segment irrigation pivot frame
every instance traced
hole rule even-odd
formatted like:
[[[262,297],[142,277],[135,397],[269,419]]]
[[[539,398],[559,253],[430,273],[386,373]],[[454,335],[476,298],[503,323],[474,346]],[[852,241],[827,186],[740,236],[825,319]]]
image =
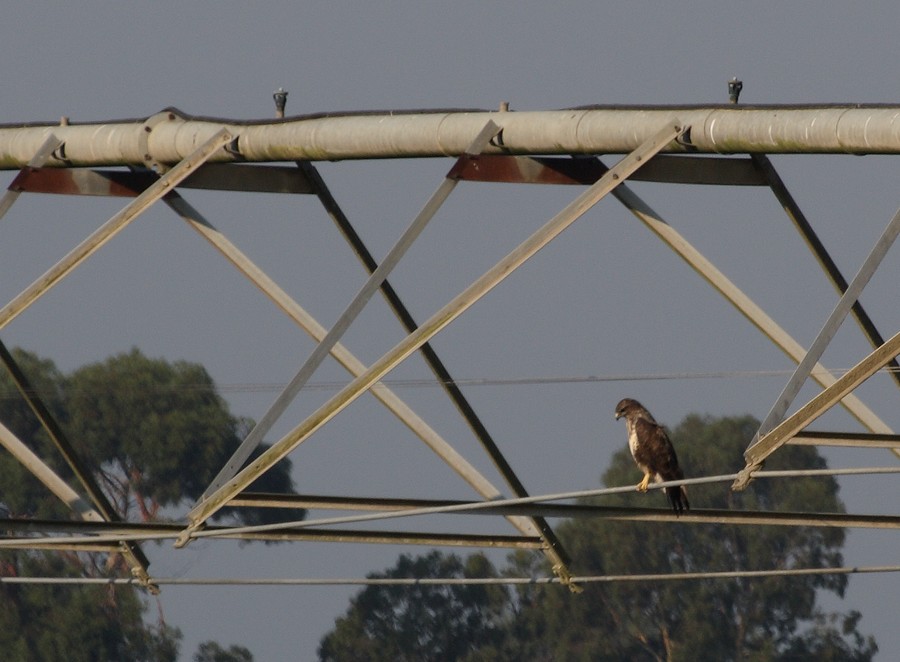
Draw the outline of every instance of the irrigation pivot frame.
[[[744,488],[750,480],[774,477],[763,470],[764,460],[786,443],[877,445],[900,457],[900,437],[853,393],[871,375],[887,366],[900,386],[900,333],[885,341],[858,299],[900,230],[900,212],[891,221],[855,279],[845,279],[766,155],[773,154],[900,154],[900,107],[881,105],[764,106],[616,106],[528,112],[465,110],[342,113],[283,118],[283,102],[276,120],[246,121],[193,117],[171,108],[142,119],[109,122],[0,125],[0,169],[17,171],[0,203],[0,218],[10,210],[22,192],[130,198],[129,203],[0,309],[0,331],[154,204],[164,202],[317,343],[314,352],[180,524],[160,526],[122,522],[92,477],[90,458],[79,457],[7,350],[0,344],[0,357],[78,480],[78,489],[69,485],[8,429],[0,425],[0,443],[74,511],[76,518],[66,522],[5,520],[0,548],[124,552],[137,582],[157,589],[140,546],[141,540],[174,539],[178,548],[196,539],[313,540],[525,548],[546,554],[560,582],[577,591],[568,555],[546,519],[554,517],[607,517],[648,521],[675,517],[666,511],[580,508],[549,503],[582,494],[531,496],[432,346],[432,338],[610,193],[798,365],[733,475],[699,478]],[[626,179],[694,185],[767,187],[774,193],[841,297],[811,349],[805,349],[627,185]],[[343,496],[256,494],[247,487],[364,393],[370,393],[473,489],[482,501],[470,504]],[[583,186],[583,192],[484,274],[419,325],[387,278],[411,243],[459,183],[469,181]],[[189,189],[312,195],[317,198],[371,275],[330,330],[322,325],[181,195]],[[435,192],[385,259],[377,263],[314,165],[318,161],[430,158],[455,159]],[[504,480],[509,499],[382,380],[413,353],[420,353]],[[249,464],[248,456],[328,355],[351,373],[352,381]],[[340,340],[372,295],[380,290],[406,331],[407,336],[369,366],[362,363]],[[506,518],[518,533],[481,535],[332,528],[338,524],[382,521],[416,514],[474,511]],[[897,518],[889,516],[691,511],[682,521],[897,528]],[[312,507],[370,511],[368,515],[251,527],[211,527],[207,520],[223,507]],[[855,318],[873,350],[845,375],[837,378],[818,361],[847,314]],[[808,424],[840,403],[866,430],[860,434],[804,432]],[[785,415],[800,387],[812,379],[824,391],[786,419]],[[872,468],[871,474],[896,471],[891,468]],[[607,155],[624,155],[608,166]]]

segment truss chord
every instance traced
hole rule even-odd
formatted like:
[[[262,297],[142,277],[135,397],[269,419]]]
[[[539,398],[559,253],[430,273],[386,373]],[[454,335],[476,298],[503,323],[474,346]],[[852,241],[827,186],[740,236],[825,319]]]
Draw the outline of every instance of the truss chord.
[[[294,400],[299,392],[388,276],[456,187],[458,180],[448,174],[389,252],[318,344],[283,391],[255,425],[230,459],[204,492],[198,503],[202,503],[204,498],[217,490],[237,473],[260,443],[265,435]],[[488,121],[465,151],[478,154],[500,130],[492,121]]]
[[[357,530],[301,531],[288,530],[270,533],[247,534],[223,532],[219,539],[237,540],[243,542],[295,542],[376,544],[393,545],[418,545],[436,547],[459,547],[505,549],[519,549],[540,551],[545,547],[539,537],[500,535],[437,533],[398,531],[361,531]],[[59,536],[43,538],[0,538],[0,549],[20,550],[97,551],[105,552],[120,551],[122,544],[154,541],[173,540],[177,538],[179,531],[164,533],[133,533],[118,535],[70,536]],[[148,588],[156,584],[155,580],[148,582]]]
[[[630,494],[634,492],[634,486],[619,486],[526,497],[477,502],[458,502],[444,505],[416,507],[400,510],[388,510],[358,515],[292,521],[272,524],[228,528],[229,532],[252,533],[290,529],[376,521],[437,514],[458,513],[474,513],[478,511],[501,511],[505,508],[563,500],[580,499],[617,494]],[[754,476],[760,478],[789,478],[900,473],[900,467],[875,467],[869,468],[826,469],[769,471],[757,471]],[[692,478],[650,484],[648,489],[661,489],[681,485],[695,485],[727,482],[737,480],[739,473],[715,476]],[[664,510],[666,521],[688,521],[691,513],[683,514],[676,518],[670,511]],[[217,532],[197,531],[191,534],[195,537],[215,537]],[[733,511],[716,511],[728,513]]]
[[[539,577],[447,578],[214,578],[160,578],[156,580],[160,585],[187,586],[446,586],[473,585],[549,585],[562,583],[558,577],[545,576]],[[733,571],[709,571],[661,574],[635,574],[575,576],[571,579],[581,584],[596,583],[679,581],[710,579],[760,578],[786,576],[844,574],[872,574],[900,572],[900,566],[894,565],[877,566],[856,566]],[[0,577],[0,584],[107,585],[128,585],[136,583],[134,579],[121,578],[67,577]]]
[[[595,184],[577,198],[511,253],[435,314],[414,333],[408,336],[335,396],[243,470],[187,515],[191,523],[177,543],[183,546],[194,530],[270,467],[301,443],[418,348],[460,315],[523,263],[570,225],[644,163],[685,130],[678,124],[665,128],[632,153],[625,157]]]
[[[772,105],[766,106],[704,105],[599,106],[542,111],[505,112],[457,109],[343,113],[326,113],[275,120],[250,121],[192,116],[172,108],[145,119],[55,125],[7,124],[0,126],[0,169],[20,169],[51,129],[66,142],[66,164],[76,166],[117,166],[150,162],[162,165],[181,161],[190,145],[200,144],[222,125],[241,137],[239,150],[220,153],[215,161],[274,162],[278,161],[440,157],[458,156],[486,120],[494,120],[503,127],[503,145],[491,146],[489,153],[546,155],[599,154],[627,154],[652,137],[659,128],[678,119],[693,128],[689,141],[672,142],[664,151],[717,154],[777,153],[894,154],[900,152],[896,130],[897,106],[868,104]]]
[[[457,544],[479,546],[484,541],[493,546],[540,547],[540,543],[529,543],[527,538],[456,534],[430,534],[312,529],[316,526],[439,514],[465,514],[501,516],[578,518],[595,517],[615,520],[758,525],[849,527],[900,529],[900,516],[833,513],[777,512],[703,509],[675,516],[667,509],[562,504],[554,505],[547,502],[635,492],[631,485],[483,502],[437,502],[396,500],[395,506],[384,500],[375,505],[393,510],[369,515],[278,523],[271,525],[209,528],[192,534],[198,538],[225,538],[251,540],[289,540],[363,542],[437,544]],[[95,521],[44,521],[0,520],[0,530],[27,532],[91,531],[100,535],[62,536],[35,539],[41,547],[89,545],[130,541],[174,539],[182,534],[182,525]],[[789,478],[821,476],[900,473],[900,467],[761,471],[757,478]],[[650,484],[649,489],[663,489],[670,486],[720,483],[734,480],[739,474],[731,474]],[[30,538],[0,539],[0,547],[23,547]],[[297,495],[295,501],[311,500],[322,508],[321,498]],[[290,504],[277,503],[277,507],[290,507]],[[260,506],[251,499],[246,505]],[[286,499],[291,495],[274,495]],[[106,529],[115,533],[103,534]]]
[[[489,504],[489,508],[443,511],[447,514],[532,517],[536,516],[577,520],[586,518],[618,521],[716,525],[811,527],[900,530],[900,516],[835,513],[749,511],[740,510],[696,509],[676,517],[669,509],[575,504],[552,504],[544,501],[530,504]],[[287,528],[275,525],[248,532],[247,527],[218,527],[197,532],[196,537],[223,540],[363,543],[510,548],[542,550],[545,544],[539,537],[498,535],[345,529],[312,529],[299,526]],[[166,525],[96,522],[41,522],[22,527],[23,521],[7,520],[2,524],[7,530],[22,531],[31,535],[0,538],[0,548],[19,549],[75,549],[106,544],[120,545],[124,542],[157,541],[178,538],[182,527],[176,524]],[[46,532],[75,532],[70,535],[34,536],[37,527]]]
[[[149,207],[210,157],[233,137],[226,129],[221,129],[189,156],[162,176],[152,185],[90,235],[63,258],[0,310],[0,328],[4,327],[80,264],[97,251]]]

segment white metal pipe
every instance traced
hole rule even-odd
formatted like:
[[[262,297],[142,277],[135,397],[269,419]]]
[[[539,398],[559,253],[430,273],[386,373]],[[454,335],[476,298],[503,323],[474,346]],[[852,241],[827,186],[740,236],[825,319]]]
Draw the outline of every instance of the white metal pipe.
[[[583,154],[628,153],[676,119],[692,127],[689,135],[667,146],[664,151],[708,153],[799,153],[900,154],[900,106],[868,105],[775,106],[721,106],[686,106],[602,107],[561,110],[512,112],[458,111],[370,112],[311,116],[259,122],[190,117],[172,109],[144,119],[70,125],[0,124],[0,169],[19,169],[28,162],[51,132],[65,142],[64,154],[50,165],[92,166],[162,164],[178,163],[223,126],[237,137],[235,151],[216,154],[214,161],[244,160],[254,162],[460,156],[476,133],[491,119],[501,127],[503,133],[485,153],[522,154]]]
[[[53,152],[61,146],[62,142],[54,135],[50,132],[45,141],[25,166],[27,168],[38,168],[44,166],[51,156]],[[2,218],[19,197],[21,192],[10,187],[0,200],[0,218]]]

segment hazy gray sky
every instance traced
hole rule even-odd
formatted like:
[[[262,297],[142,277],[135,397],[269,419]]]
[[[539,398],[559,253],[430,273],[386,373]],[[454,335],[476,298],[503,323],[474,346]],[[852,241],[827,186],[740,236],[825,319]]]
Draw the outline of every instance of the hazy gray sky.
[[[541,110],[597,103],[697,104],[726,102],[728,78],[743,78],[745,103],[897,102],[898,6],[887,1],[825,10],[821,3],[628,2],[484,3],[389,2],[378,8],[362,3],[191,3],[163,1],[138,5],[86,2],[58,6],[32,2],[7,9],[0,31],[0,123],[52,120],[90,121],[148,116],[170,105],[192,114],[248,119],[271,117],[275,88],[289,89],[288,114],[346,110],[464,107]],[[614,200],[604,201],[439,336],[434,344],[455,377],[487,380],[788,370],[791,363]],[[278,392],[265,386],[287,382],[313,347],[310,340],[165,207],[147,213],[5,330],[2,339],[53,359],[64,371],[136,346],[149,355],[200,362],[208,368],[237,414],[259,418]],[[787,378],[783,376],[466,387],[467,394],[530,492],[535,494],[592,488],[625,434],[612,418],[614,404],[625,395],[640,398],[660,420],[673,426],[688,413],[765,415]],[[634,189],[803,344],[810,344],[837,299],[769,192],[637,184]],[[579,193],[573,189],[462,184],[390,279],[418,319],[423,321]],[[361,286],[365,275],[321,208],[311,199],[187,191],[184,196],[327,327]],[[473,494],[370,398],[362,398],[291,456],[300,492],[405,497],[468,498]],[[204,639],[248,645],[258,660],[309,659],[355,588],[165,588],[160,599],[167,622],[183,629],[185,661]],[[847,277],[852,277],[899,204],[897,157],[774,157],[775,165]],[[236,546],[199,542],[175,554],[168,544],[148,549],[156,576],[358,577],[391,565],[402,550],[394,547],[324,545]],[[377,258],[384,255],[443,177],[450,161],[322,163],[320,171]],[[122,206],[123,201],[24,196],[0,225],[0,300],[6,302]],[[876,634],[885,661],[900,652],[895,613],[900,577],[852,576],[845,601],[829,607],[862,610],[861,631]],[[407,387],[399,393],[493,480],[492,470],[438,389]],[[348,333],[345,344],[368,363],[403,337],[378,298]],[[895,248],[862,297],[886,337],[900,328]],[[842,479],[842,495],[850,513],[897,513],[895,477]],[[844,551],[848,566],[896,564],[897,533],[853,533]],[[847,324],[822,361],[834,369],[851,367],[869,351],[856,328]],[[880,376],[859,393],[888,424],[898,429],[896,390]],[[826,452],[832,466],[889,465],[897,461],[888,452]],[[307,390],[269,437],[282,434],[334,391]],[[860,430],[839,411],[822,418],[819,429]],[[390,377],[428,377],[416,359]],[[317,383],[346,379],[329,363],[313,377]]]

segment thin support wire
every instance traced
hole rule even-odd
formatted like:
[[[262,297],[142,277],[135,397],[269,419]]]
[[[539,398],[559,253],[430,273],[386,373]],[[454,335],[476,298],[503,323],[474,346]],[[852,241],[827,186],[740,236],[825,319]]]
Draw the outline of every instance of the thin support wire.
[[[560,577],[540,577],[447,578],[155,578],[154,582],[159,585],[196,586],[431,586],[476,585],[519,585],[562,584]],[[605,575],[571,577],[580,584],[597,583],[678,581],[710,579],[762,578],[791,576],[888,573],[900,572],[900,565],[818,568],[798,568],[777,570],[689,572],[685,573]],[[137,580],[130,578],[72,578],[20,577],[0,577],[0,584],[107,585],[129,585],[140,584]]]
[[[384,511],[357,515],[294,521],[272,524],[229,528],[227,529],[194,531],[192,537],[203,538],[226,535],[267,532],[288,529],[374,521],[446,513],[462,513],[508,506],[592,497],[635,492],[634,486],[620,486],[525,497],[417,508],[400,511]],[[880,474],[900,473],[900,467],[875,467],[870,468],[758,471],[753,474],[754,478],[784,478],[845,475]],[[669,487],[728,482],[735,480],[738,474],[729,474],[652,483],[648,489],[663,489]]]
[[[284,530],[299,529],[343,523],[349,523],[448,513],[473,513],[511,506],[534,504],[544,505],[548,502],[635,492],[634,486],[621,486],[518,498],[476,502],[465,502],[446,505],[415,508],[399,511],[377,512],[363,515],[283,522],[269,525],[230,527],[194,532],[194,538],[225,538],[244,537],[255,534],[266,534]],[[175,531],[154,531],[111,534],[45,537],[35,539],[43,544],[96,544],[102,542],[145,541],[175,538],[180,533]],[[755,473],[755,478],[787,478],[874,474],[900,474],[900,467],[873,467],[867,468],[762,471]],[[673,486],[719,483],[733,481],[737,473],[717,476],[694,478],[650,484],[648,489],[662,489]],[[18,547],[23,539],[0,541],[0,548],[8,546]],[[855,525],[873,525],[859,522]],[[573,512],[564,516],[576,516]]]

